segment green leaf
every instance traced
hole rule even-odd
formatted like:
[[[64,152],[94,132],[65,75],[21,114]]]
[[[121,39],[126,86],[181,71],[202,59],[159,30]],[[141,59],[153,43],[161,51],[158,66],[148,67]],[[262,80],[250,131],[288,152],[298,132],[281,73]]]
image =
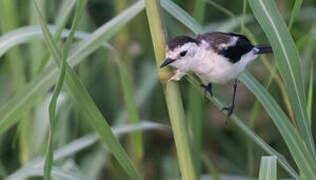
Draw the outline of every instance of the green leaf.
[[[261,158],[260,169],[259,176],[259,180],[277,180],[277,172],[276,159],[278,159],[274,156],[264,156]]]
[[[315,147],[310,125],[309,125],[307,113],[305,93],[303,85],[303,80],[301,72],[301,67],[297,50],[294,42],[283,20],[282,20],[274,1],[260,0],[249,0],[249,3],[253,12],[268,38],[274,51],[274,55],[276,60],[277,67],[285,84],[286,89],[289,95],[289,98],[294,111],[299,129],[299,131],[309,150],[312,154],[312,158],[316,161],[316,156]]]

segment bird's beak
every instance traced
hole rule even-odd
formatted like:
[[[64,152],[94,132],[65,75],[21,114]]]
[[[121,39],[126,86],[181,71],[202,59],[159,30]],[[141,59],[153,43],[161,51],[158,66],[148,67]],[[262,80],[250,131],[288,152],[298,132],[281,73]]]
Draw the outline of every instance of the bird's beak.
[[[175,61],[175,59],[173,59],[167,58],[160,66],[160,68],[162,68],[166,66]]]

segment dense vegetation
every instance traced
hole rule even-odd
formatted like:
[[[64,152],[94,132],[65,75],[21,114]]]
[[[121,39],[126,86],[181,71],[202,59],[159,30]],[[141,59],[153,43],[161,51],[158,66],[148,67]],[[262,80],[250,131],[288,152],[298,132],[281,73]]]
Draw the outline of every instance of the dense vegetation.
[[[316,26],[315,22],[316,2],[312,0],[276,0],[241,0],[237,1],[201,0],[156,0],[132,0],[56,0],[52,1],[40,0],[0,0],[0,168],[0,179],[91,179],[185,179],[248,179],[252,177],[263,179],[287,178],[309,180],[316,179],[316,151],[312,132],[316,130],[314,106],[314,60],[316,53]],[[249,71],[241,74],[237,93],[236,110],[229,120],[221,108],[231,101],[232,84],[214,86],[214,97],[210,97],[199,85],[199,79],[192,74],[178,82],[168,81],[172,73],[168,68],[162,70],[158,68],[164,58],[166,39],[183,34],[193,36],[208,31],[236,32],[244,34],[255,44],[271,44],[275,54],[261,57],[248,67]]]

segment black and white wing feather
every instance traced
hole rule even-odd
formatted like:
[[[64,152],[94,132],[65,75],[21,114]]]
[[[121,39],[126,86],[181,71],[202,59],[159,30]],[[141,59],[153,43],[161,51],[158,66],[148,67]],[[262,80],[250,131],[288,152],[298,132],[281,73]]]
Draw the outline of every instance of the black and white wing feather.
[[[243,55],[247,54],[249,52],[255,48],[257,54],[267,53],[271,53],[272,51],[271,47],[269,46],[253,46],[249,40],[249,39],[242,35],[234,33],[213,32],[209,32],[197,36],[197,41],[201,43],[203,41],[205,41],[209,46],[211,48],[217,53],[222,55],[228,59],[231,63],[235,63],[239,61]]]

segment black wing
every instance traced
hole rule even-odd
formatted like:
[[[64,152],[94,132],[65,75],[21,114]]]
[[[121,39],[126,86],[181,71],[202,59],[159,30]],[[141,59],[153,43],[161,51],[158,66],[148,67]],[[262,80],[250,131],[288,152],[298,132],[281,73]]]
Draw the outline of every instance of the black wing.
[[[200,43],[203,40],[207,42],[214,51],[228,58],[230,62],[235,63],[239,61],[242,55],[246,54],[247,53],[252,50],[254,46],[251,43],[245,36],[239,34],[233,33],[213,32],[209,32],[201,35],[198,35],[197,39]],[[236,39],[237,37],[237,41],[235,43],[231,43]]]

